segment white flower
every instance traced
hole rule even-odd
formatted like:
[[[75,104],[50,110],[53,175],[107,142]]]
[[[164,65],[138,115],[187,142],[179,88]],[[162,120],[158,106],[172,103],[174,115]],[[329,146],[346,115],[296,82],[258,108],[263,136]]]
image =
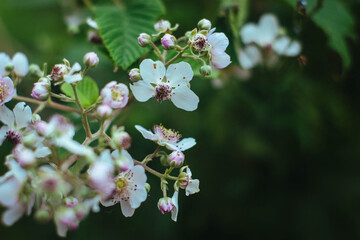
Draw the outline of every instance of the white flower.
[[[129,85],[136,99],[141,102],[148,101],[151,97],[155,97],[160,102],[164,100],[171,100],[176,107],[189,111],[193,111],[197,108],[199,100],[198,96],[188,87],[189,83],[193,77],[193,72],[190,65],[186,62],[182,62],[170,65],[166,71],[165,67],[162,62],[158,61],[155,62],[150,59],[144,59],[140,65],[140,73],[143,80],[142,80]]]
[[[24,130],[31,121],[32,116],[32,112],[29,106],[25,106],[25,102],[20,102],[14,107],[13,112],[4,105],[0,105],[0,121],[4,124],[0,130],[0,146],[5,139],[6,139],[12,143],[16,144],[21,142],[23,129]]]
[[[242,39],[245,44],[255,43],[263,48],[269,48],[274,50],[278,55],[291,56],[296,56],[300,53],[301,49],[301,44],[297,41],[291,41],[287,36],[279,37],[280,33],[280,29],[278,21],[275,15],[271,14],[264,14],[260,19],[258,24],[250,23],[244,25],[240,32]]]
[[[231,63],[229,55],[224,52],[229,44],[229,40],[228,39],[224,33],[212,33],[216,30],[215,29],[211,29],[213,30],[210,30],[207,36],[207,41],[209,45],[209,49],[210,59],[211,64],[214,68],[221,69],[226,67]]]
[[[119,202],[120,202],[122,212],[125,217],[131,217],[134,213],[135,209],[139,207],[141,203],[146,200],[147,196],[147,192],[144,186],[147,178],[143,167],[139,165],[132,167],[128,172],[122,172],[117,176],[116,176],[114,180],[116,187],[115,191],[112,197],[109,201],[103,202],[101,203],[105,206],[111,206]]]
[[[251,69],[262,61],[262,57],[261,53],[258,48],[252,45],[249,45],[244,48],[244,49],[239,51],[238,56],[240,62],[243,69]]]
[[[7,54],[3,53],[0,53],[0,77],[6,76],[10,73],[6,70],[7,66],[12,66],[15,74],[20,77],[24,77],[28,73],[29,69],[29,63],[27,58],[26,55],[20,52],[18,52],[13,56],[12,60]]]
[[[7,209],[2,216],[2,220],[5,225],[9,226],[15,223],[25,212],[29,215],[34,204],[35,198],[35,194],[30,194],[27,198],[27,202],[23,202],[22,198],[20,196],[22,189],[27,179],[27,175],[25,170],[21,168],[19,164],[13,160],[11,160],[7,163],[10,169],[4,176],[0,177],[0,204],[6,207]]]
[[[157,143],[158,145],[167,147],[169,150],[184,151],[192,147],[196,144],[196,142],[194,138],[184,138],[184,139],[180,141],[181,135],[173,130],[169,129],[167,129],[161,125],[154,125],[153,129],[154,133],[151,132],[139,125],[135,125],[135,128],[142,134],[144,138],[148,139]]]

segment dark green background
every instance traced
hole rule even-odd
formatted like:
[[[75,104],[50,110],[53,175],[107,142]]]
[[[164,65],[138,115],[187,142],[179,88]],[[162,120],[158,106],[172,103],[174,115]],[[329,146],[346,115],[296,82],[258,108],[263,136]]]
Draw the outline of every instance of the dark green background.
[[[155,144],[143,139],[133,126],[138,123],[146,128],[158,123],[178,130],[186,137],[194,137],[199,144],[186,152],[186,163],[190,165],[194,178],[200,178],[200,193],[186,198],[182,191],[179,201],[180,209],[177,223],[171,222],[169,213],[164,216],[157,210],[156,203],[161,195],[158,178],[148,175],[152,188],[148,198],[135,213],[133,218],[123,218],[119,206],[103,209],[101,213],[90,215],[75,232],[69,232],[68,239],[196,239],[212,237],[216,239],[360,239],[360,151],[359,130],[360,110],[359,103],[360,86],[359,82],[360,50],[359,41],[348,41],[352,58],[352,68],[343,71],[341,60],[337,53],[327,47],[327,36],[311,21],[304,21],[302,33],[294,36],[303,42],[303,53],[308,59],[307,67],[299,67],[296,58],[288,58],[281,67],[274,70],[256,68],[248,81],[241,80],[236,76],[227,77],[223,89],[214,89],[209,79],[196,78],[192,82],[192,88],[200,98],[199,109],[194,112],[186,112],[174,107],[171,102],[158,103],[153,99],[145,103],[135,103],[123,123],[134,139],[129,153],[139,160],[154,150]],[[84,53],[97,49],[86,41],[86,27],[82,26],[78,35],[69,34],[63,21],[63,15],[68,9],[61,6],[57,0],[1,0],[0,5],[0,50],[12,55],[17,51],[25,52],[31,62],[41,64],[47,60],[50,66],[61,61],[65,56],[72,62],[81,60]],[[216,22],[216,27],[232,38],[226,17],[219,17],[218,1],[169,1],[165,1],[167,14],[163,17],[181,25],[178,35],[196,26],[198,20],[204,17]],[[34,221],[33,217],[24,217],[10,228],[0,225],[0,239],[57,239],[53,222],[43,225]],[[293,9],[279,0],[263,1],[252,1],[248,21],[257,21],[264,12],[272,12],[278,15],[281,23],[294,35],[292,30],[295,26]],[[101,87],[107,82],[113,80],[129,83],[126,72],[112,73],[113,65],[102,56],[100,66],[89,73]],[[359,4],[348,0],[347,5],[356,20],[356,36],[359,36]],[[34,79],[30,77],[23,81],[19,94],[29,96]],[[1,159],[12,150],[8,143],[1,145]],[[233,63],[238,64],[233,49],[229,48]],[[7,170],[1,163],[0,168],[1,174]],[[78,138],[83,139],[83,131]],[[14,101],[7,106],[14,106]]]

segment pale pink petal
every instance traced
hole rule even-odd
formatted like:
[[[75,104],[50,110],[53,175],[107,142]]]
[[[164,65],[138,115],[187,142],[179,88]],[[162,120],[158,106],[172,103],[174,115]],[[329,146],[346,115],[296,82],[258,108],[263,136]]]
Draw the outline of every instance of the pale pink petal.
[[[260,46],[264,47],[272,43],[278,35],[279,33],[279,24],[277,19],[275,15],[271,14],[265,14],[260,18],[258,28],[258,37],[257,42]]]
[[[208,42],[211,46],[211,48],[217,51],[225,51],[228,45],[229,45],[229,41],[225,34],[223,33],[212,33],[208,38]]]
[[[0,105],[0,121],[4,123],[6,125],[11,129],[14,129],[14,124],[15,120],[14,113],[4,105]]]
[[[167,81],[169,81],[170,86],[177,86],[178,83],[184,81],[189,82],[192,80],[193,76],[194,75],[191,67],[189,63],[183,62],[182,62],[175,64],[171,64],[168,68],[166,74]]]
[[[5,225],[10,226],[12,225],[24,214],[25,210],[24,206],[20,203],[18,203],[13,207],[5,211],[2,216],[2,220]]]
[[[192,194],[194,194],[200,191],[199,186],[199,180],[197,179],[193,180],[190,180],[185,190],[186,192],[186,196],[188,196]]]
[[[2,52],[1,54],[0,52],[0,77],[2,77],[8,75],[8,73],[5,69],[7,64],[11,63],[11,61],[10,57],[6,54]]]
[[[249,24],[245,24],[241,29],[240,33],[242,40],[244,44],[248,44],[254,42],[256,42],[258,37],[258,28],[256,24],[252,23],[247,23]]]
[[[171,216],[172,220],[176,222],[177,221],[177,217],[179,208],[178,201],[178,191],[175,191],[172,198],[172,202],[174,205],[174,207],[171,212]]]
[[[25,104],[24,102],[20,102],[14,107],[13,111],[15,116],[16,125],[18,129],[20,129],[26,127],[31,122],[32,114],[31,108],[29,106],[25,106]]]
[[[121,209],[121,210],[123,214],[125,217],[129,217],[133,216],[135,209],[136,208],[132,208],[129,201],[127,201],[122,200],[120,201]]]
[[[155,95],[155,88],[148,83],[144,81],[140,80],[140,81],[133,83],[135,84],[130,84],[130,88],[133,93],[134,97],[139,101],[141,102],[145,102]]]
[[[150,139],[148,140],[156,141],[160,139],[155,134],[150,131],[146,130],[146,129],[139,125],[135,125],[135,128],[142,134],[145,139]]]
[[[191,89],[184,85],[183,85],[174,89],[171,97],[171,101],[173,102],[175,106],[181,109],[188,111],[193,111],[198,108],[199,99],[198,97]]]
[[[152,83],[156,84],[162,81],[165,75],[166,70],[165,67],[162,62],[158,61],[154,62],[154,61],[150,59],[146,59],[142,61],[140,65],[140,74],[144,82],[145,81],[147,83]]]
[[[19,52],[15,54],[12,59],[12,62],[14,66],[14,71],[17,76],[23,77],[28,74],[29,68],[29,63],[27,58],[26,55],[20,52]]]

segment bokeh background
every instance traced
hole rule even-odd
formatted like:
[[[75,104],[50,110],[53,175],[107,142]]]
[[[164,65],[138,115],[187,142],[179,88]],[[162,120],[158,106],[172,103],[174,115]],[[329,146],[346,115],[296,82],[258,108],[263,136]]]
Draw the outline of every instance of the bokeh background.
[[[77,231],[68,233],[67,239],[196,239],[203,238],[226,239],[360,239],[360,231],[360,67],[359,19],[360,1],[344,1],[355,22],[354,40],[347,40],[352,62],[350,69],[344,69],[339,55],[327,45],[327,35],[309,19],[302,22],[302,30],[296,35],[297,19],[293,7],[280,0],[252,0],[247,21],[257,21],[263,13],[271,12],[277,15],[282,25],[303,44],[303,53],[308,59],[307,66],[300,66],[296,58],[288,58],[276,69],[255,68],[248,79],[233,73],[238,63],[232,43],[227,51],[232,56],[233,66],[221,73],[222,87],[216,88],[210,79],[197,78],[192,81],[192,88],[201,99],[198,110],[194,112],[186,112],[174,107],[171,102],[164,102],[159,105],[154,99],[145,103],[134,103],[131,111],[126,112],[116,123],[124,125],[133,138],[131,153],[134,158],[141,159],[155,149],[155,144],[143,139],[133,126],[138,123],[148,129],[157,122],[178,130],[186,137],[195,137],[199,144],[186,152],[186,162],[191,166],[193,177],[200,179],[200,193],[186,198],[182,193],[179,200],[180,210],[177,224],[172,222],[169,215],[162,215],[155,205],[161,195],[158,178],[149,175],[149,181],[152,187],[148,200],[141,205],[132,218],[123,218],[119,205],[104,209],[98,214],[92,214],[82,223]],[[86,40],[87,26],[81,25],[78,34],[71,33],[63,18],[73,6],[82,7],[82,1],[38,0],[0,0],[0,51],[12,55],[18,51],[24,52],[32,63],[42,64],[45,60],[51,65],[60,62],[65,57],[71,61],[82,61],[83,53],[99,50]],[[219,31],[225,32],[232,42],[236,38],[231,31],[226,13],[220,7],[220,1],[195,0],[167,0],[164,18],[180,25],[179,36],[187,30],[193,29],[201,18],[207,18],[214,22]],[[31,217],[24,217],[12,227],[0,226],[0,239],[57,239],[54,223],[39,224]],[[113,72],[113,63],[102,55],[99,67],[89,73],[101,87],[112,80],[130,83],[126,71]],[[29,76],[23,82],[19,94],[29,96],[33,83],[38,80]],[[5,142],[0,148],[1,162],[11,150],[12,146]],[[8,169],[0,164],[0,175]],[[50,111],[42,117],[46,118],[55,112]],[[80,120],[68,114],[75,122]],[[15,100],[7,106],[14,106]],[[79,139],[83,138],[81,129]]]

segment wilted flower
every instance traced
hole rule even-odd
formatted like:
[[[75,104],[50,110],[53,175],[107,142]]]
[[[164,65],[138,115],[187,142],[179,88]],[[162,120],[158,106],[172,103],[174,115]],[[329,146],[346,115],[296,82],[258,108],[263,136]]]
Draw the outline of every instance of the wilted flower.
[[[176,222],[177,221],[177,217],[179,208],[178,203],[178,191],[175,191],[172,198],[171,199],[174,207],[173,208],[171,211],[171,219]]]
[[[185,189],[186,195],[187,196],[194,194],[200,191],[199,186],[199,180],[197,179],[192,179],[192,174],[189,168],[188,167],[184,167],[186,168],[186,173],[182,172],[180,173],[178,181],[179,185],[180,188]]]
[[[177,132],[171,129],[167,129],[161,125],[154,125],[153,129],[154,133],[151,132],[139,125],[135,125],[135,127],[143,136],[145,138],[155,142],[159,145],[162,146],[166,146],[168,149],[176,151],[184,151],[192,147],[196,144],[196,142],[194,138],[184,138],[184,139],[180,141],[181,135]]]
[[[4,77],[3,79],[0,75],[0,106],[1,106],[5,103],[10,101],[13,97],[15,95],[16,91],[14,88],[14,84],[12,80],[8,77]]]
[[[103,99],[103,104],[108,105],[112,108],[116,109],[120,109],[125,107],[128,102],[128,98],[129,92],[128,88],[125,84],[119,83],[115,81],[110,81],[101,91],[101,96]]]
[[[63,81],[68,84],[71,84],[76,83],[82,80],[81,69],[81,68],[80,64],[76,62],[72,67],[70,67],[70,63],[68,60],[64,59],[63,58],[64,64],[56,64],[53,68],[50,77],[53,81],[61,83]]]
[[[140,65],[140,73],[143,80],[130,84],[130,88],[138,101],[144,102],[150,99],[151,97],[155,97],[159,102],[170,99],[174,104],[176,106],[187,111],[192,111],[197,108],[199,100],[198,96],[188,87],[189,83],[193,77],[193,72],[189,63],[183,62],[170,65],[166,71],[164,64],[159,61],[154,62],[150,59],[144,59]]]

